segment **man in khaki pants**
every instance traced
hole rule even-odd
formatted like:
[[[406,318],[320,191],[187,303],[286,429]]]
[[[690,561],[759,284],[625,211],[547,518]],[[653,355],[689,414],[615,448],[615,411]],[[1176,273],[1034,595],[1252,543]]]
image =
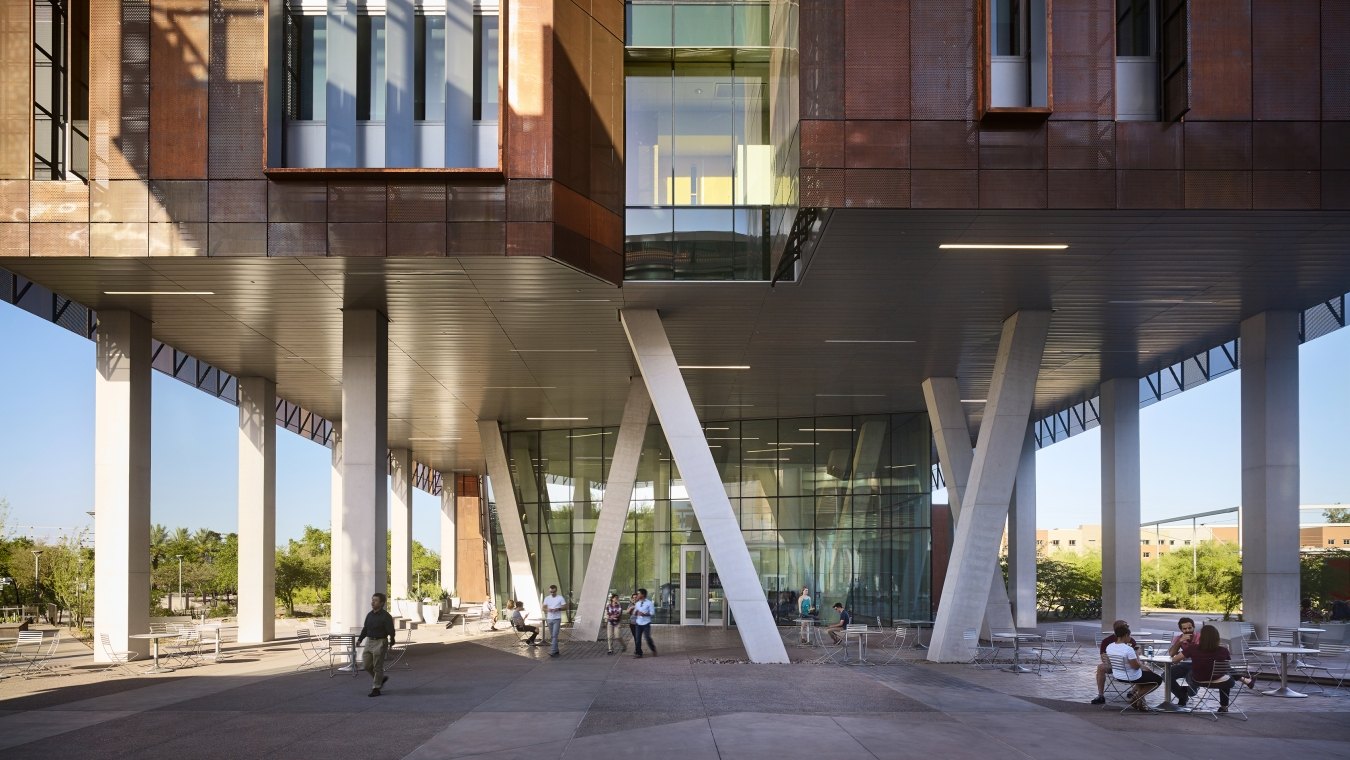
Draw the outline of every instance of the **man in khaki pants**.
[[[395,641],[396,631],[393,618],[385,609],[386,596],[382,593],[375,593],[371,600],[371,611],[366,616],[363,627],[355,643],[360,646],[363,640],[369,639],[363,653],[364,670],[372,675],[372,690],[368,693],[369,698],[381,696],[381,688],[388,679],[383,672],[386,653]]]

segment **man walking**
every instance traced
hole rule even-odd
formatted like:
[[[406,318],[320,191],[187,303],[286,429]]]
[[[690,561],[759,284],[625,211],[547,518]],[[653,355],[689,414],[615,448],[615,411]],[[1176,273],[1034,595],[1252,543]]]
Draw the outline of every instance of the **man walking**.
[[[388,679],[383,673],[387,651],[394,644],[396,633],[393,617],[385,610],[386,595],[378,592],[372,595],[371,610],[366,617],[361,631],[355,643],[359,647],[364,640],[369,639],[363,653],[363,669],[372,675],[372,690],[368,693],[369,698],[381,696],[381,688]]]
[[[558,595],[557,585],[549,585],[549,595],[543,599],[543,605],[546,612],[546,620],[551,641],[550,657],[559,657],[559,635],[563,614],[567,607],[567,602],[565,598]]]
[[[658,656],[657,650],[652,639],[650,631],[654,612],[654,605],[647,597],[647,592],[646,588],[639,588],[637,594],[637,598],[632,607],[632,617],[635,627],[634,633],[635,653],[634,658],[643,658],[642,643],[644,636],[652,656]]]

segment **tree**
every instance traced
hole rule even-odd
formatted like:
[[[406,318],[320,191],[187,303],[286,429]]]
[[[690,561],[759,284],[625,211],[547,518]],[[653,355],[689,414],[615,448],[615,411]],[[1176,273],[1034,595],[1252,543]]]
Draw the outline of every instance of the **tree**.
[[[1325,520],[1330,523],[1350,523],[1350,508],[1340,507],[1333,507],[1324,510],[1323,515]]]

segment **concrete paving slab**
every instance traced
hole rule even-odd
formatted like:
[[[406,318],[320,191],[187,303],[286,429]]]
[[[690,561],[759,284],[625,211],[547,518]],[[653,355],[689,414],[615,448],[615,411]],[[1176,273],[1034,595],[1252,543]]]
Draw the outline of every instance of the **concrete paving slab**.
[[[828,716],[810,715],[797,715],[787,718],[778,714],[754,712],[738,712],[713,717],[708,720],[721,757],[734,758],[757,757],[870,757],[871,753]]]
[[[967,724],[947,716],[928,713],[909,713],[890,715],[835,716],[833,720],[857,742],[878,758],[952,757],[958,755],[968,757],[1007,757],[1012,748],[1006,740],[978,731],[971,731]]]
[[[431,760],[435,758],[458,757],[542,745],[557,745],[559,756],[566,741],[571,738],[584,716],[584,711],[534,712],[525,715],[513,712],[490,711],[469,713],[432,737],[407,756],[411,760]]]
[[[41,712],[20,712],[0,717],[0,750],[7,750],[75,731],[89,726],[114,720],[132,715],[130,711],[82,711],[61,713]]]
[[[654,726],[641,717],[629,713],[625,715],[629,722],[626,730],[574,738],[567,746],[562,756],[566,760],[591,760],[595,758],[644,756],[659,757],[677,756],[683,760],[716,760],[721,757],[709,721],[705,719],[691,719]]]

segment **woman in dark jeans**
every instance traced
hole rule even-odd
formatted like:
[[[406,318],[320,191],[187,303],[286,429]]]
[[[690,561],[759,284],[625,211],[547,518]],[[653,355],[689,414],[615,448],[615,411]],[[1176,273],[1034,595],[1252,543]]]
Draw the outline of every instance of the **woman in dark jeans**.
[[[1239,675],[1235,673],[1221,682],[1211,684],[1215,662],[1229,662],[1231,658],[1229,650],[1220,644],[1220,637],[1218,629],[1211,625],[1204,625],[1201,630],[1198,642],[1184,644],[1181,650],[1173,658],[1175,662],[1188,657],[1192,663],[1186,680],[1194,686],[1200,684],[1220,689],[1220,713],[1226,712],[1229,704],[1229,694],[1235,680],[1241,680],[1249,689],[1253,687],[1255,682],[1249,675]],[[1185,689],[1176,696],[1180,705],[1186,704],[1189,695]]]

